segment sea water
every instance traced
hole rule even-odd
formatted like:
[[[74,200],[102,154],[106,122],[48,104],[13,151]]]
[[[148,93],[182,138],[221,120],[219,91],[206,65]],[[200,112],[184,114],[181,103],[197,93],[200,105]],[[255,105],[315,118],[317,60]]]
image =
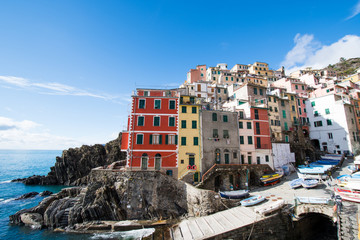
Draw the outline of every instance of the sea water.
[[[24,208],[30,208],[36,206],[44,197],[37,196],[33,198],[21,200],[14,200],[23,194],[34,191],[39,193],[46,190],[56,193],[66,186],[40,186],[36,185],[32,186],[11,182],[12,179],[28,177],[34,175],[45,175],[50,171],[50,167],[54,165],[57,156],[61,156],[62,151],[58,150],[0,150],[0,240],[19,240],[36,239],[40,240],[45,239],[81,239],[135,239],[148,234],[143,231],[135,231],[110,233],[92,234],[80,234],[58,233],[48,230],[38,230],[23,226],[17,226],[9,224],[9,216]]]

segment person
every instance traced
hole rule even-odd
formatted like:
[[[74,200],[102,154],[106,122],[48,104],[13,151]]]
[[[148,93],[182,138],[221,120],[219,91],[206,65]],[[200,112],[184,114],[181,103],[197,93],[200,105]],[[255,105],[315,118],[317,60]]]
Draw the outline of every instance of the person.
[[[230,190],[233,191],[234,189],[232,183],[230,186]]]

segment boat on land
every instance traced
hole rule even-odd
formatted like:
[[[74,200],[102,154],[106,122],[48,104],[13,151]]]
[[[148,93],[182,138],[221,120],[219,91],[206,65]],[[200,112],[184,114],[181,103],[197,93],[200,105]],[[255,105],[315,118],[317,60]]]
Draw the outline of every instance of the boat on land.
[[[336,160],[328,160],[322,159],[324,160],[319,160],[315,162],[311,163],[311,164],[315,166],[316,165],[338,165],[340,161]]]
[[[260,178],[260,180],[263,184],[265,186],[273,185],[279,182],[283,175],[278,173],[276,173],[271,175],[265,175]],[[270,177],[267,177],[268,176]]]
[[[302,183],[301,183],[303,187],[307,189],[314,188],[318,185],[318,180],[314,179],[303,179]]]
[[[302,178],[299,178],[295,179],[289,182],[289,186],[293,189],[300,187],[302,187],[302,183],[303,179]]]
[[[297,172],[298,177],[300,178],[307,179],[311,179],[324,180],[328,178],[328,175],[323,173],[315,174],[309,174]]]
[[[281,174],[277,173],[272,173],[274,174],[269,174],[261,176],[260,180],[265,180],[270,178],[277,177]]]
[[[283,200],[275,200],[277,201],[267,203],[262,206],[260,206],[254,209],[255,212],[260,214],[265,215],[269,214],[281,208],[285,205],[285,201]]]
[[[249,190],[236,190],[234,191],[221,191],[219,192],[221,197],[229,199],[238,199],[246,197],[249,195]]]
[[[360,203],[360,191],[359,191],[348,189],[336,187],[334,189],[336,195],[338,195],[343,199],[349,201],[356,202]]]
[[[242,206],[252,206],[264,201],[266,199],[262,196],[260,195],[256,195],[245,199],[241,201],[240,202]]]
[[[355,173],[357,171],[357,167],[356,169],[355,165],[350,165],[345,168],[351,173]]]
[[[330,200],[330,198],[318,197],[300,197],[296,196],[296,198],[295,198],[298,202],[308,204],[328,204]]]

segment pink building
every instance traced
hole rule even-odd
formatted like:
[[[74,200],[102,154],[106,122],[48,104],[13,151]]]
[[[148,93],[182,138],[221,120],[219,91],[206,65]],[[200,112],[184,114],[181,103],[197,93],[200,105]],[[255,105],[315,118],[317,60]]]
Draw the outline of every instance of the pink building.
[[[195,68],[197,69],[190,69],[190,70],[187,74],[187,83],[192,83],[200,81],[205,81],[206,79],[206,65],[199,65]]]

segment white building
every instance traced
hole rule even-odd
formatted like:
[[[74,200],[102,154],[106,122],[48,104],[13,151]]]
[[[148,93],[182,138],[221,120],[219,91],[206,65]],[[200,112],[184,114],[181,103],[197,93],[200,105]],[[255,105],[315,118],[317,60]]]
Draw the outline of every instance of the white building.
[[[349,101],[342,96],[334,94],[323,96],[309,99],[306,103],[307,116],[308,116],[310,124],[310,139],[319,146],[321,150],[339,154],[352,152],[352,146],[357,140],[357,131],[356,120],[353,108]]]

